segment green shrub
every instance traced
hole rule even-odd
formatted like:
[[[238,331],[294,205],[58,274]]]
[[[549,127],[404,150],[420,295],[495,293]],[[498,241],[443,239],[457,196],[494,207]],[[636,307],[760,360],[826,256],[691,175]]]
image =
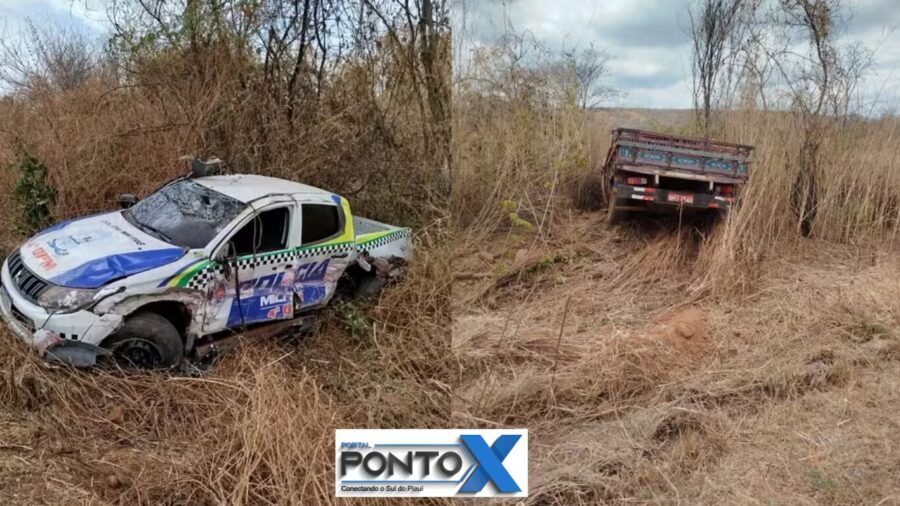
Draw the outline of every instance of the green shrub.
[[[57,192],[48,182],[47,167],[33,156],[25,155],[18,164],[19,178],[13,191],[21,213],[22,220],[19,226],[20,231],[27,235],[31,235],[49,226],[54,221],[52,210],[56,200]]]
[[[372,328],[373,323],[360,306],[352,301],[341,298],[334,298],[332,305],[344,326],[358,343],[363,343],[371,338]]]

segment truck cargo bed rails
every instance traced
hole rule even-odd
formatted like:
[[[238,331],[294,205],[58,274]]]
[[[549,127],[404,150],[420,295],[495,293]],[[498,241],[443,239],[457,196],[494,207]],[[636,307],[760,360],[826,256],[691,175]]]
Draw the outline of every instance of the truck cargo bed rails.
[[[658,169],[691,173],[694,177],[703,175],[710,176],[709,180],[716,179],[716,176],[723,176],[738,182],[743,182],[748,178],[749,158],[753,147],[744,145],[663,134],[633,129],[620,129],[612,130],[613,138],[611,148],[606,161],[607,169],[611,169],[611,164],[635,166],[637,172],[654,173]]]
[[[752,146],[630,129],[620,128],[612,131],[613,140],[602,172],[606,184],[610,223],[616,222],[625,212],[641,211],[672,212],[712,210],[726,210],[735,203],[739,189],[748,180]]]

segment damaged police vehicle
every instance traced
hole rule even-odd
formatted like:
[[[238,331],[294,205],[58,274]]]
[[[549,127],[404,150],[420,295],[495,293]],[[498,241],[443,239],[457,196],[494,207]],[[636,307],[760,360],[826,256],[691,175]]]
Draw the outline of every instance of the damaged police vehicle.
[[[48,360],[83,367],[93,366],[100,357],[126,367],[167,368],[179,365],[185,358],[201,358],[255,331],[264,336],[275,326],[305,323],[334,296],[339,279],[366,295],[374,295],[388,281],[400,275],[411,255],[410,230],[353,216],[348,200],[331,192],[295,182],[263,176],[222,174],[196,161],[190,174],[170,182],[140,201],[128,195],[120,199],[121,210],[58,223],[30,238],[3,262],[0,292],[0,314],[14,333],[39,350]]]

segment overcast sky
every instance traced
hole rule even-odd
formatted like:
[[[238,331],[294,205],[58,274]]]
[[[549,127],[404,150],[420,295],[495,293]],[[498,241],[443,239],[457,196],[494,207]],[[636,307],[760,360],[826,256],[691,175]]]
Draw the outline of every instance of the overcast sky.
[[[106,17],[103,0],[0,0],[0,36],[5,40],[15,39],[21,34],[23,30],[27,30],[29,21],[37,27],[55,27],[59,26],[81,30],[102,35],[105,31],[105,21]]]
[[[693,2],[685,0],[495,0],[454,0],[454,35],[464,42],[464,49],[483,44],[489,44],[505,31],[508,23],[520,34],[529,32],[546,47],[554,50],[587,47],[591,44],[604,49],[613,57],[609,64],[611,85],[625,95],[608,105],[631,107],[666,108],[686,108],[691,106],[690,59],[687,6]],[[878,46],[874,72],[866,84],[866,97],[869,101],[878,100],[877,110],[896,109],[900,89],[900,0],[852,0],[847,4],[852,15],[847,24],[845,39],[863,42],[873,47]]]
[[[623,94],[612,106],[664,108],[690,108],[690,47],[686,33],[688,0],[453,0],[454,34],[468,45],[488,44],[504,32],[508,23],[519,33],[529,32],[546,47],[556,50],[588,47],[591,43],[609,52],[613,57],[610,63],[611,85]],[[868,101],[878,100],[877,110],[900,108],[900,0],[849,0],[851,15],[844,38],[878,48],[874,70],[865,87]],[[28,19],[39,27],[63,26],[103,37],[106,31],[105,0],[0,0],[0,38],[14,40],[27,26]]]

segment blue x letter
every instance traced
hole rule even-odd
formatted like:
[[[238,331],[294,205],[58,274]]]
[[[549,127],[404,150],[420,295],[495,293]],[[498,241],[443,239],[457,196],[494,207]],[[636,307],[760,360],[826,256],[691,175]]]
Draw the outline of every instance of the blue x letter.
[[[482,490],[488,481],[492,481],[500,493],[512,493],[521,491],[520,487],[512,478],[502,463],[520,438],[520,435],[504,435],[497,438],[492,446],[488,447],[481,435],[461,435],[460,438],[477,462],[478,466],[459,490],[460,493],[476,493]]]

